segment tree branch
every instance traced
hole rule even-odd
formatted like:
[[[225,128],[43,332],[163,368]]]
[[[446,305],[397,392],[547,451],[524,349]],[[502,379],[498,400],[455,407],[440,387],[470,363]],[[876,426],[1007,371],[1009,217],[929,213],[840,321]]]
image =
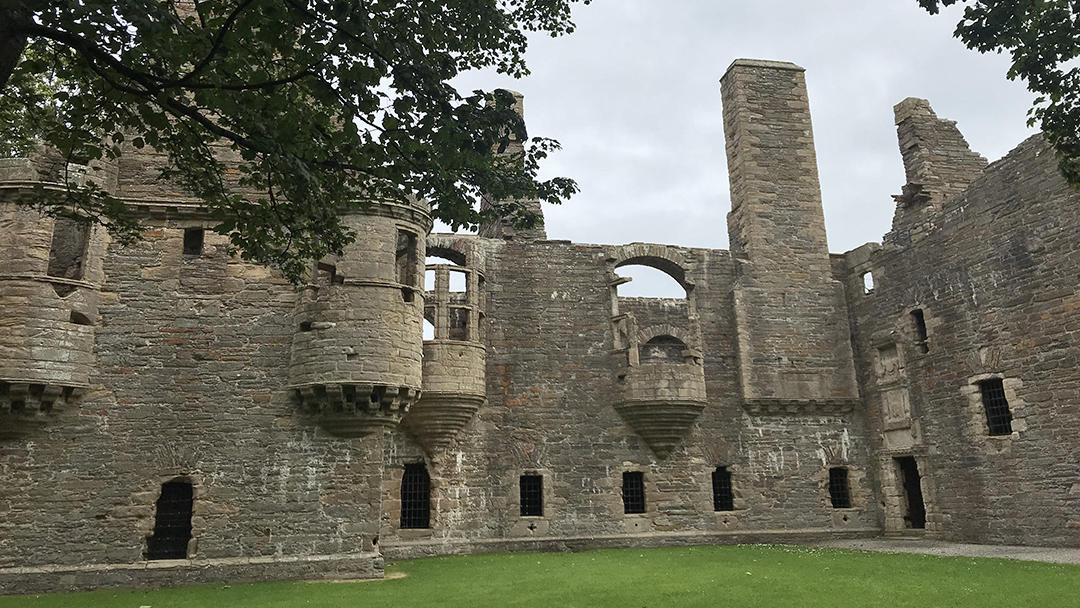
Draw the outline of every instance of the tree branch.
[[[218,32],[207,55],[187,74],[174,83],[181,86],[188,80],[196,76],[208,66],[220,48],[224,41],[226,35],[242,12],[256,0],[244,0],[232,11]]]
[[[28,13],[17,8],[12,10],[0,10],[0,89],[6,86],[28,43],[28,36],[21,31],[27,22],[33,23]]]

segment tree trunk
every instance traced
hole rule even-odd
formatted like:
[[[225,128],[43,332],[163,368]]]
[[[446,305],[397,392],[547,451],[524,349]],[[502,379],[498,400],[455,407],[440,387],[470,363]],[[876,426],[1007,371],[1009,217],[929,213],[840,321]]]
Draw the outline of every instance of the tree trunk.
[[[29,13],[19,7],[10,7],[8,2],[0,1],[0,89],[6,86],[21,56],[27,45],[28,39],[23,26],[32,22]]]

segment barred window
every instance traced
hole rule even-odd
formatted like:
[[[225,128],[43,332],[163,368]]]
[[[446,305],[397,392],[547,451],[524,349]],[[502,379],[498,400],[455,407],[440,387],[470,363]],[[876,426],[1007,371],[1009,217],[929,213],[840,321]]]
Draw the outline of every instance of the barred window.
[[[1003,379],[996,378],[983,381],[979,383],[980,390],[990,435],[1008,435],[1012,433],[1012,416],[1003,386]]]
[[[400,496],[401,505],[400,529],[421,529],[430,527],[430,478],[425,463],[406,464],[402,479]]]
[[[832,507],[838,509],[851,508],[851,503],[848,473],[846,468],[839,467],[829,468],[829,490]]]
[[[174,559],[187,559],[188,545],[192,535],[193,488],[191,483],[180,481],[171,481],[162,485],[161,494],[156,504],[155,525],[153,535],[148,540],[145,557],[149,560]]]
[[[624,505],[624,513],[630,514],[637,513],[645,513],[645,498],[643,478],[643,472],[624,472],[623,476],[622,493]]]
[[[734,507],[733,503],[732,480],[731,474],[726,467],[718,467],[712,474],[712,482],[714,511],[733,511]]]
[[[543,516],[543,477],[540,475],[522,475],[519,480],[520,490],[520,516]]]

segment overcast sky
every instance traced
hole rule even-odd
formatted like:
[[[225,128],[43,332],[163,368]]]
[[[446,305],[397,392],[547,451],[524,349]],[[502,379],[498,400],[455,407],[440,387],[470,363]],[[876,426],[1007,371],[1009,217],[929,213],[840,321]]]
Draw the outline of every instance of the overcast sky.
[[[806,69],[830,252],[843,252],[880,238],[889,228],[894,207],[891,195],[900,193],[904,175],[895,135],[892,106],[908,96],[927,98],[939,117],[957,121],[972,148],[993,162],[1034,132],[1026,126],[1026,114],[1033,98],[1022,83],[1006,80],[1007,56],[977,54],[951,36],[961,13],[958,6],[932,17],[911,0],[595,0],[591,5],[574,7],[575,33],[559,38],[533,37],[526,58],[533,75],[518,81],[491,74],[469,74],[456,81],[460,89],[509,87],[525,94],[525,113],[530,135],[557,138],[564,148],[546,162],[545,174],[573,177],[582,191],[562,206],[545,206],[548,237],[578,242],[616,244],[640,241],[722,249],[728,248],[726,215],[730,207],[718,79],[736,57],[790,61]]]

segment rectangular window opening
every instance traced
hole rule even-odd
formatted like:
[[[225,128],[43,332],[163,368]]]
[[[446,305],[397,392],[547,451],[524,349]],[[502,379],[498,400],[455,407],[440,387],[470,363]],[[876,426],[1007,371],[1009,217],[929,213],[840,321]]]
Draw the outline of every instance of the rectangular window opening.
[[[468,340],[468,328],[469,314],[470,310],[467,308],[461,308],[451,307],[449,310],[449,319],[450,323],[449,332],[449,339],[463,341]]]
[[[449,274],[449,292],[454,293],[467,293],[467,286],[468,276],[464,271],[452,270]]]
[[[47,276],[79,280],[83,278],[84,263],[89,242],[90,228],[88,224],[69,217],[55,217],[54,226],[47,271]]]
[[[910,314],[915,334],[916,343],[921,353],[925,354],[929,352],[928,335],[923,309],[915,309]]]
[[[624,505],[624,513],[629,514],[642,513],[646,512],[645,494],[644,489],[643,476],[643,472],[623,472],[622,493]]]
[[[979,382],[980,390],[990,435],[1010,435],[1012,431],[1011,421],[1012,417],[1009,405],[1005,393],[1002,379],[996,378]]]
[[[203,251],[205,234],[205,230],[201,228],[190,228],[184,230],[183,247],[183,251],[184,255],[201,255]]]
[[[543,475],[522,475],[519,480],[520,490],[520,516],[543,516]]]
[[[418,238],[416,234],[403,230],[398,230],[396,250],[396,260],[397,282],[403,286],[402,293],[406,301],[413,301],[413,292],[419,288],[418,282],[419,266]]]
[[[337,275],[336,264],[324,262],[316,262],[316,271],[315,284],[321,287],[328,287],[343,284],[343,277]]]
[[[171,481],[162,485],[161,494],[156,504],[155,525],[153,535],[148,539],[145,557],[149,560],[174,559],[187,559],[188,544],[192,536],[193,488],[191,483],[180,481]]]
[[[841,467],[829,468],[829,490],[832,507],[838,509],[842,509],[851,508],[851,503],[848,473],[848,469]]]
[[[871,271],[867,271],[861,275],[863,284],[863,294],[871,294],[874,289],[874,279]]]
[[[425,529],[430,527],[430,491],[431,485],[430,478],[424,462],[405,464],[405,470],[402,478],[400,494],[401,509],[400,524],[400,529]]]
[[[718,467],[712,474],[712,480],[714,511],[734,511],[732,484],[732,479],[730,471],[725,467]]]

